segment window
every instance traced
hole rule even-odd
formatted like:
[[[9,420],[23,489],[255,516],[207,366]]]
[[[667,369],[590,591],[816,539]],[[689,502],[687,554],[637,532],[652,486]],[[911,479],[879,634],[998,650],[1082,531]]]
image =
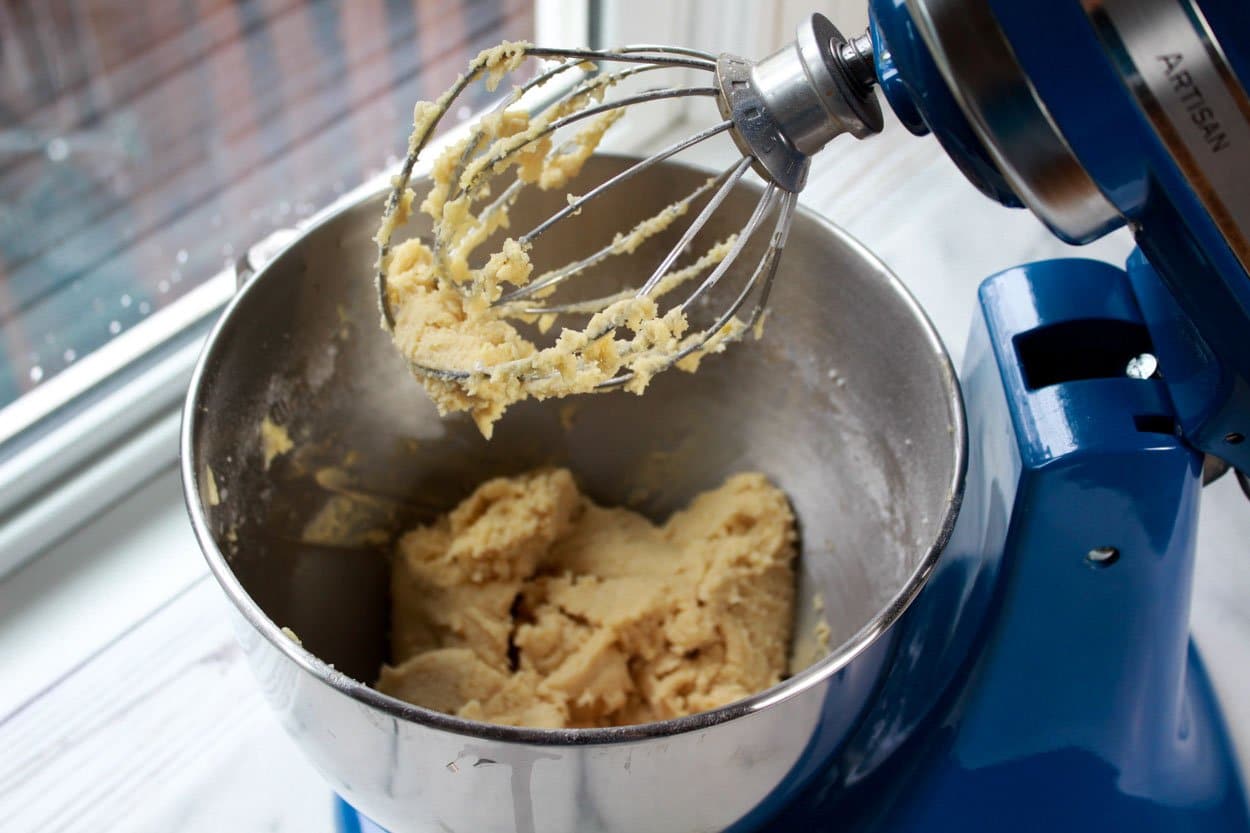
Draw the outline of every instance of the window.
[[[242,248],[312,212],[385,167],[405,142],[414,101],[441,92],[476,51],[506,38],[533,38],[533,4],[522,0],[376,0],[348,3],[325,0],[202,0],[181,3],[104,0],[0,0],[0,442],[8,440],[91,387],[124,362],[91,362],[92,372],[70,375],[69,371],[133,331],[122,353],[138,354],[179,327],[143,325],[181,306],[169,321],[195,318],[221,303],[221,294],[194,293],[236,258]],[[15,408],[21,399],[37,391],[36,407]]]

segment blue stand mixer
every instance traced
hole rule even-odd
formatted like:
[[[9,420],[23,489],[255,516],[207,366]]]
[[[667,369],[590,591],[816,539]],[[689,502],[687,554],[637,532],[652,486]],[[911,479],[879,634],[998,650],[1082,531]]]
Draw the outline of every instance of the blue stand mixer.
[[[800,27],[797,43],[754,65],[723,55],[716,76],[726,87],[724,113],[762,128],[732,133],[770,180],[793,192],[803,187],[808,157],[840,132],[866,138],[883,127],[875,87],[913,134],[933,134],[974,186],[1006,206],[1028,208],[1065,242],[1086,243],[1127,224],[1140,246],[1122,269],[1078,258],[1021,265],[985,279],[961,377],[969,438],[966,483],[957,521],[927,583],[899,620],[887,668],[833,759],[814,745],[786,781],[731,830],[961,831],[1250,831],[1244,784],[1205,669],[1190,640],[1189,615],[1199,497],[1204,482],[1230,472],[1250,494],[1250,11],[1237,0],[871,0],[869,32],[848,40],[819,15]],[[341,831],[381,831],[341,801]],[[751,73],[790,62],[807,70]]]
[[[1250,824],[1242,782],[1210,683],[1189,636],[1189,608],[1199,496],[1203,481],[1231,469],[1247,489],[1250,451],[1250,101],[1250,12],[1236,0],[873,0],[868,34],[845,41],[820,17],[811,23],[831,46],[842,124],[821,129],[867,136],[882,127],[872,88],[878,84],[899,119],[917,136],[932,132],[967,177],[985,194],[1007,206],[1029,208],[1064,241],[1082,244],[1128,224],[1140,246],[1122,270],[1084,259],[1045,261],[1007,270],[984,281],[962,376],[972,450],[964,506],[938,570],[906,615],[894,666],[844,752],[800,792],[779,795],[733,829],[818,830],[1248,831]],[[809,114],[788,111],[784,90],[772,115],[787,135],[802,134]],[[340,820],[343,831],[378,830],[343,803]],[[940,629],[932,609],[959,611]],[[787,173],[802,181],[804,162]]]

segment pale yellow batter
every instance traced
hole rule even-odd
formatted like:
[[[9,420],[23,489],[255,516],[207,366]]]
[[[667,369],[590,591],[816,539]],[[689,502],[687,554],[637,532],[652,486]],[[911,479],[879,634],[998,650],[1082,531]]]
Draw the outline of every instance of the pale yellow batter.
[[[264,469],[268,469],[275,458],[290,451],[294,448],[294,444],[286,428],[274,422],[269,416],[265,416],[260,425],[260,431]]]
[[[376,687],[392,696],[447,713],[491,723],[553,728],[613,726],[653,721],[699,712],[735,701],[779,682],[786,670],[794,610],[796,530],[786,496],[759,474],[738,474],[719,488],[703,494],[659,528],[632,511],[599,507],[581,494],[568,470],[556,469],[488,481],[446,516],[404,535],[398,544],[393,572],[392,665],[383,667]]]
[[[672,366],[674,357],[703,338],[676,305],[664,311],[657,302],[663,295],[724,260],[734,239],[719,242],[690,264],[669,274],[648,298],[634,298],[632,291],[615,296],[581,327],[561,330],[550,346],[540,348],[515,327],[512,320],[535,320],[518,307],[491,306],[510,289],[545,279],[534,272],[527,248],[510,237],[475,269],[469,259],[498,230],[509,227],[510,200],[492,207],[491,179],[514,169],[517,181],[544,189],[562,188],[575,176],[623,110],[616,109],[588,119],[574,136],[554,147],[552,135],[540,135],[553,121],[600,101],[611,82],[607,75],[587,80],[578,93],[535,115],[509,105],[480,119],[481,137],[470,150],[470,137],[449,146],[433,164],[430,190],[419,206],[433,221],[434,247],[414,238],[387,250],[395,230],[409,218],[417,196],[402,183],[396,210],[384,219],[376,239],[385,252],[378,267],[387,277],[386,302],[394,317],[393,338],[442,413],[468,410],[488,439],[494,423],[509,405],[529,397],[544,398],[591,392],[599,385],[626,372],[633,374],[625,388],[640,394],[655,374]],[[609,245],[612,255],[627,255],[687,213],[694,195],[617,234]],[[524,60],[526,43],[506,43],[480,54],[470,65],[470,72],[483,71],[490,89]],[[452,99],[446,95],[437,101],[417,104],[409,150],[414,154]],[[721,350],[743,327],[735,318],[677,366],[692,372],[703,355]],[[538,315],[539,330],[546,333],[555,316]],[[545,289],[527,304],[543,300]]]

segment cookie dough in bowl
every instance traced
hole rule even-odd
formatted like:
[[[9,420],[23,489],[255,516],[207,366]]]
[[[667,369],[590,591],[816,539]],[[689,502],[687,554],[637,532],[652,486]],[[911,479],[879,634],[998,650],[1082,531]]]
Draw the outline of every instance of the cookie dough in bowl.
[[[779,683],[787,669],[794,613],[796,532],[794,518],[785,495],[758,472],[733,475],[719,488],[702,493],[660,527],[630,509],[600,507],[580,493],[568,469],[551,469],[487,481],[451,512],[402,536],[396,549],[392,580],[392,665],[384,666],[376,687],[411,703],[474,720],[540,728],[577,728],[628,725],[679,717],[722,706]]]

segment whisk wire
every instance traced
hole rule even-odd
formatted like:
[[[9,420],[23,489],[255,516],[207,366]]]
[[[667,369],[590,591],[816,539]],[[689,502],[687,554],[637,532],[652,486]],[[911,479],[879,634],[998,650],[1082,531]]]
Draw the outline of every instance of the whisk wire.
[[[639,232],[637,226],[630,234],[621,236],[586,257],[545,273],[537,279],[502,296],[495,304],[503,305],[532,296],[563,282],[574,275],[612,256],[624,251],[621,241]],[[683,209],[700,196],[710,190],[717,180],[713,179],[703,183],[666,210]],[[657,230],[645,235],[644,239],[659,231]]]
[[[663,88],[648,90],[632,96],[595,105],[559,118],[532,134],[526,133],[504,140],[502,151],[481,164],[478,171],[462,190],[471,192],[494,167],[522,149],[570,124],[611,111],[653,101],[695,96],[716,98],[720,91],[715,87],[695,87],[691,88]]]
[[[625,48],[618,50],[603,50],[539,47],[531,46],[526,49],[526,54],[534,57],[549,58],[575,59],[579,62],[584,61],[621,61],[638,63],[642,62],[677,67],[687,67],[715,71],[715,57],[707,53],[694,55],[695,50],[687,50],[671,47],[638,46]]]
[[[761,275],[765,274],[761,297],[756,303],[751,317],[740,332],[748,331],[758,320],[763,311],[780,260],[779,256],[791,222],[797,195],[786,191],[780,201],[780,208],[774,233],[768,249],[735,301],[723,312],[713,324],[704,330],[704,337],[695,343],[680,350],[673,358],[674,363],[703,348],[714,335],[722,330],[737,314],[758,283]]]
[[[602,61],[625,62],[658,67],[686,67],[715,72],[715,56],[704,51],[664,45],[632,45],[613,50],[567,49],[545,48],[528,45],[523,49],[528,57],[568,59],[522,84],[500,103],[505,107],[519,100],[522,95],[542,85],[560,73],[576,68],[584,61]],[[408,183],[417,160],[445,114],[445,110],[431,122],[408,150],[402,163],[397,179],[401,183]],[[448,102],[454,101],[471,84],[480,78],[489,68],[483,64],[474,67],[455,82],[445,93],[441,100]],[[384,206],[383,218],[388,220],[397,209],[404,188],[396,187],[391,190]],[[389,307],[383,306],[384,318],[389,327],[394,325],[393,317]],[[380,245],[382,256],[389,252],[389,242]],[[380,269],[379,280],[381,286],[385,286],[385,276]]]
[[[734,125],[731,119],[672,144],[660,151],[638,162],[575,199],[530,231],[518,238],[523,245],[531,243],[554,224],[564,218],[579,211],[586,203],[615,186],[629,179],[652,166],[729,129]]]
[[[618,72],[591,76],[578,84],[570,91],[543,109],[544,114],[599,87],[605,89],[642,72],[670,69],[664,64],[639,64]],[[484,116],[479,118],[473,131],[464,143],[464,147],[449,179],[452,185],[448,198],[457,199],[464,193],[460,182],[463,172],[480,148],[486,132]],[[579,66],[577,62],[567,61],[519,86],[488,110],[488,115],[515,104],[528,91],[540,86],[560,72]],[[474,232],[493,220],[501,210],[505,210],[512,205],[525,183],[518,175],[505,191],[479,214],[473,228]],[[553,124],[550,131],[545,131],[531,140],[517,145],[482,169],[482,175],[489,175],[489,168],[562,126]],[[432,245],[433,254],[441,269],[446,267],[446,244],[441,234],[435,234]],[[462,286],[459,291],[467,296],[476,291],[477,286]],[[556,148],[547,158],[552,158],[560,151]]]
[[[640,290],[619,292],[589,300],[553,305],[534,305],[520,310],[521,314],[532,315],[571,312],[583,313],[596,311],[629,296],[642,297],[653,293],[660,281],[670,273],[673,264],[707,222],[749,167],[749,160],[743,160],[705,183],[675,205],[681,206],[687,204],[711,188],[717,188],[712,198],[668,253],[651,277]],[[501,305],[521,300],[543,289],[546,285],[527,285],[500,299],[496,304]],[[615,241],[585,260],[595,262],[616,253],[617,243]],[[591,262],[580,262],[572,265],[584,268]],[[534,284],[541,284],[545,277]],[[561,274],[561,279],[570,276]]]
[[[777,202],[780,189],[771,183],[757,202],[754,212],[732,246],[731,250],[725,258],[704,281],[681,305],[681,310],[686,311],[718,283],[734,262],[763,222],[768,213]]]
[[[736,333],[725,336],[725,342],[735,340],[756,325],[765,308],[780,260],[780,256],[791,222],[798,196],[791,192],[785,192],[781,199],[777,223],[767,251],[734,301],[717,319],[713,324],[703,329],[699,337],[677,351],[667,362],[668,367],[707,347],[708,343],[729,324],[755,290],[759,288],[759,297],[754,305],[751,317]],[[596,387],[604,390],[625,385],[635,374],[629,371],[599,383]]]
[[[718,59],[716,55],[707,51],[693,48],[666,44],[630,44],[613,51],[626,52],[645,52],[681,55],[703,59],[714,63]]]
[[[467,141],[450,180],[457,183],[469,161],[480,148],[481,140],[485,134],[485,117],[515,104],[527,93],[545,83],[560,73],[580,66],[579,62],[567,61],[541,73],[513,90],[509,95],[502,98],[479,118],[471,135]],[[591,75],[542,111],[548,112],[555,107],[601,87],[605,89],[629,78],[645,72],[671,69],[666,64],[638,64],[617,72]]]
[[[721,175],[723,182],[711,199],[696,218],[687,228],[685,232],[637,293],[638,297],[651,294],[662,279],[667,274],[675,260],[687,247],[694,238],[698,234],[746,172],[752,162],[749,158],[744,158]]]

